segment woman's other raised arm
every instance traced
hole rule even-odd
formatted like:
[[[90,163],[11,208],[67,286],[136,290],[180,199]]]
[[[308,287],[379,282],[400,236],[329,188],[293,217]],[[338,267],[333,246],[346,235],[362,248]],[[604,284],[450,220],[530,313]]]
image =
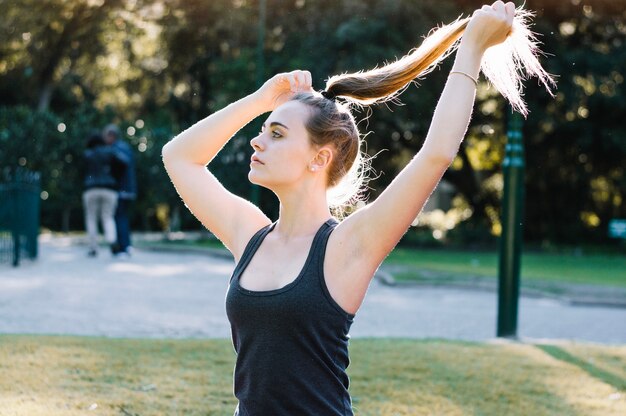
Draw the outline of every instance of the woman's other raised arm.
[[[246,244],[255,232],[271,222],[258,207],[226,190],[207,167],[210,162],[234,134],[244,126],[258,116],[272,110],[298,92],[310,90],[311,77],[308,72],[296,71],[291,73],[277,75],[266,82],[258,91],[232,104],[200,121],[181,133],[163,147],[162,154],[165,167],[177,191],[188,208],[201,223],[221,240],[238,261]]]
[[[361,246],[353,248],[374,269],[394,247],[418,214],[454,158],[465,135],[470,119],[475,97],[476,81],[480,68],[481,60],[486,49],[505,40],[511,28],[515,12],[513,3],[505,4],[499,1],[490,6],[486,6],[475,12],[466,29],[457,52],[454,65],[435,110],[429,130],[422,149],[375,201],[346,219],[344,223],[347,233],[352,235],[351,241]]]

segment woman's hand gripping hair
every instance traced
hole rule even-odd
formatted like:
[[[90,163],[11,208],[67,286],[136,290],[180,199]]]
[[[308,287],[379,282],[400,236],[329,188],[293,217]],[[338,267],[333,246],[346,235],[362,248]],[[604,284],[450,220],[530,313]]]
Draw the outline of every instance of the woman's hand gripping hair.
[[[504,3],[499,0],[490,5],[485,5],[474,12],[470,20],[463,36],[463,41],[476,47],[480,52],[484,52],[489,48],[505,41],[511,32],[515,15],[515,6],[512,2]]]
[[[293,98],[296,94],[304,92],[313,92],[312,85],[312,77],[309,71],[296,70],[288,73],[280,73],[267,80],[259,89],[256,94],[270,112],[271,111]]]
[[[467,41],[479,47],[484,54],[481,64],[481,70],[489,81],[511,105],[513,109],[525,116],[529,113],[523,98],[523,88],[522,81],[531,77],[536,77],[550,95],[554,96],[552,89],[557,85],[551,75],[544,70],[537,57],[542,54],[536,35],[529,29],[534,13],[520,7],[516,9],[513,3],[509,2],[505,4],[497,0],[492,6],[484,6],[474,13],[467,26],[462,42]]]

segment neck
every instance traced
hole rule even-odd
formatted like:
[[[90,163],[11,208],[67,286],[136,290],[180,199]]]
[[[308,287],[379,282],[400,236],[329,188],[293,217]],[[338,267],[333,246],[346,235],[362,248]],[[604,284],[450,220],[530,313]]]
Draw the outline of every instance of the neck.
[[[311,192],[307,189],[300,188],[298,191],[286,193],[277,194],[280,202],[279,220],[273,232],[277,235],[286,240],[297,237],[306,236],[313,234],[317,231],[321,224],[331,218],[331,214],[327,203],[325,190],[315,192]]]

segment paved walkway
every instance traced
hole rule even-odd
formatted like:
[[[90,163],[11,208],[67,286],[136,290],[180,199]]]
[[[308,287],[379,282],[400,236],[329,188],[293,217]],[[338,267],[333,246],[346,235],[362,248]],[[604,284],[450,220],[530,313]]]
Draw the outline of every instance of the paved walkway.
[[[137,251],[130,260],[114,260],[105,251],[96,259],[86,258],[86,248],[74,244],[67,238],[44,239],[40,246],[40,258],[34,262],[25,262],[18,268],[0,264],[0,333],[65,334],[116,337],[180,338],[193,337],[230,337],[230,332],[224,309],[224,298],[229,276],[233,266],[232,261],[204,254]],[[444,288],[414,287],[391,287],[374,280],[350,333],[354,337],[379,337],[440,338],[470,340],[489,340],[495,337],[497,299],[495,293]],[[602,307],[575,306],[548,299],[521,298],[518,335],[524,339],[562,339],[614,344],[626,344],[626,309]]]

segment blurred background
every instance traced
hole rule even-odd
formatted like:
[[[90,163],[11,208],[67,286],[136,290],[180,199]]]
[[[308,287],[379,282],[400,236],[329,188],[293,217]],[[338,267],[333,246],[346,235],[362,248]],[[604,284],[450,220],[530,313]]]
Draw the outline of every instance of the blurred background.
[[[312,71],[315,89],[322,89],[326,78],[341,72],[367,69],[406,54],[438,23],[447,23],[483,4],[472,0],[343,0],[0,0],[0,170],[22,168],[40,173],[41,228],[64,232],[84,230],[82,206],[82,154],[88,133],[111,122],[119,125],[136,154],[139,194],[131,218],[134,231],[200,230],[201,226],[187,211],[164,172],[160,155],[162,146],[181,130],[252,91],[271,74],[298,68]],[[525,98],[531,112],[522,127],[526,154],[524,243],[534,246],[616,247],[624,240],[610,239],[608,230],[611,219],[626,218],[626,98],[623,72],[626,67],[626,0],[528,0],[525,7],[537,12],[534,28],[543,44],[542,64],[559,82],[554,100],[533,79],[526,83]],[[500,96],[484,82],[480,85],[471,127],[458,156],[417,224],[405,237],[403,243],[424,246],[493,246],[501,232],[502,161],[510,110]],[[377,106],[360,126],[367,134],[367,153],[377,156],[372,166],[381,174],[371,183],[370,200],[376,196],[420,148],[452,61],[450,57],[444,64],[401,96],[402,106]],[[253,190],[246,177],[251,149],[248,143],[261,125],[258,120],[240,131],[213,163],[213,170],[229,190],[256,200],[270,217],[277,217],[277,201],[269,192]],[[364,119],[371,112],[363,111],[357,115]]]

